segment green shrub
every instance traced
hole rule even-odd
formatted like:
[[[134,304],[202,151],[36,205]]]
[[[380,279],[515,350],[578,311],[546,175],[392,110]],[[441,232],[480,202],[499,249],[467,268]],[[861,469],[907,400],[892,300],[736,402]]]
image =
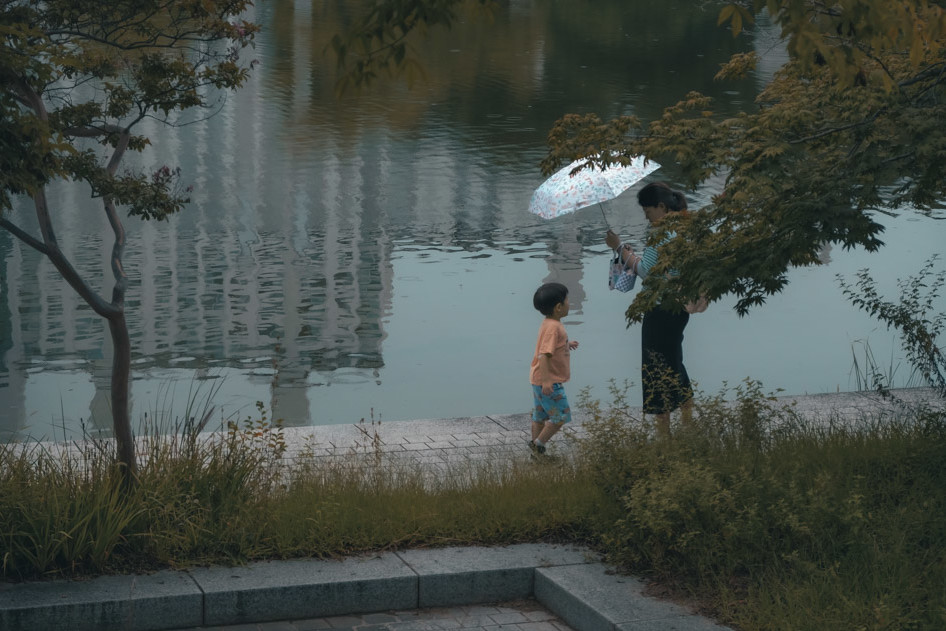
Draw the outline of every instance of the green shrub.
[[[610,559],[636,572],[643,572],[713,601],[719,614],[747,628],[785,629],[868,628],[941,628],[946,615],[946,519],[946,421],[941,411],[905,410],[898,416],[863,420],[855,426],[837,419],[822,425],[806,424],[791,408],[778,408],[750,381],[737,390],[735,401],[727,404],[721,396],[698,401],[692,423],[676,427],[668,440],[655,440],[645,422],[629,417],[619,406],[606,413],[592,405],[593,423],[585,449],[587,459],[602,458],[595,467],[596,480],[623,512],[601,535]],[[619,436],[613,445],[605,438]]]

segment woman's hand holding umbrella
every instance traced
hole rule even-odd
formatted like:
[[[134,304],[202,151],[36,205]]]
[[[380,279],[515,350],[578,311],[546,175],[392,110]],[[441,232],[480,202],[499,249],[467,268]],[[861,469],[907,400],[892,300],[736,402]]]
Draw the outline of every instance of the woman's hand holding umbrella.
[[[617,250],[621,243],[620,237],[609,228],[606,233],[605,241],[609,248],[613,250]]]

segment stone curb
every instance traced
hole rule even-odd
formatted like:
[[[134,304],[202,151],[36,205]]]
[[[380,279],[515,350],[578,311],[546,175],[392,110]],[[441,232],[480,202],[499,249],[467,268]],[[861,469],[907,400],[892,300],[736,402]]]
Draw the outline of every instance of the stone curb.
[[[108,576],[82,581],[59,581],[0,585],[0,627],[6,631],[31,631],[35,629],[68,629],[72,631],[155,631],[213,625],[237,624],[488,603],[533,597],[578,631],[647,631],[658,628],[679,631],[721,631],[725,629],[676,605],[645,596],[640,581],[611,573],[590,550],[577,546],[526,544],[501,547],[468,547],[405,551],[337,560],[294,560],[253,563],[242,567],[210,567],[177,572],[168,570],[145,576]]]
[[[728,629],[702,616],[696,615],[678,605],[646,596],[643,582],[632,577],[618,575],[602,563],[588,563],[580,565],[535,568],[535,598],[548,609],[578,631],[716,631]]]

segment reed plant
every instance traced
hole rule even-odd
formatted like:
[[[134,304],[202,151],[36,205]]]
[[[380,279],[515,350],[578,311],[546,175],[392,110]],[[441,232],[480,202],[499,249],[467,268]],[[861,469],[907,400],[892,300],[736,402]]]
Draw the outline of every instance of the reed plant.
[[[121,479],[113,471],[105,454],[90,447],[78,457],[66,452],[51,451],[39,445],[28,446],[0,445],[0,557],[3,575],[12,577],[39,576],[62,572],[77,573],[102,572],[113,566],[115,554],[127,537],[129,527],[142,512],[141,507],[127,500],[121,487]]]

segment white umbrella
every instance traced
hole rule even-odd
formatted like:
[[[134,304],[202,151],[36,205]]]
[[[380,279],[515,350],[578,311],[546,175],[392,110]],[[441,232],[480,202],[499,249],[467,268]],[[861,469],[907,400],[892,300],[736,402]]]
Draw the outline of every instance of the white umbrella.
[[[545,219],[553,219],[581,208],[613,199],[661,166],[657,162],[647,160],[642,156],[635,156],[628,165],[614,164],[602,170],[598,165],[591,165],[572,175],[569,173],[587,159],[577,160],[555,173],[536,189],[530,201],[529,211]]]

